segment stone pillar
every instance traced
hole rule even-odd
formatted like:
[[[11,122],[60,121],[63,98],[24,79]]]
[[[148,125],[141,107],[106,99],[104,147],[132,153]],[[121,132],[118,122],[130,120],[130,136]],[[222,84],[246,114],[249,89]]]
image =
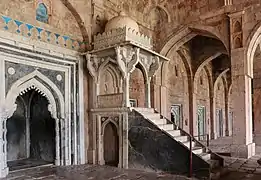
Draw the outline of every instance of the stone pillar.
[[[30,138],[30,109],[26,107],[25,115],[26,119],[26,155],[28,159],[30,156],[30,141],[31,143]]]
[[[129,143],[128,138],[128,112],[124,112],[126,113],[123,113],[123,115],[122,122],[123,120],[122,127],[122,150],[123,148],[122,157],[122,168],[123,168],[127,169],[128,167],[128,147]]]
[[[146,108],[151,108],[151,98],[150,83],[150,79],[146,82],[145,87],[146,87],[145,92]]]
[[[250,71],[249,73],[246,66],[248,65],[245,59],[245,52],[244,48],[239,48],[241,49],[232,50],[231,53],[232,73],[232,77],[233,87],[235,90],[232,94],[232,98],[234,110],[233,133],[233,143],[231,149],[232,156],[244,158],[249,158],[255,154],[255,144],[253,143],[252,130],[252,109],[251,86],[251,82]]]
[[[9,172],[9,168],[7,166],[7,143],[6,138],[7,140],[6,134],[7,136],[6,122],[8,118],[8,117],[5,111],[5,108],[0,107],[0,122],[1,126],[0,131],[0,160],[1,158],[0,165],[0,178],[3,178],[7,176]]]
[[[95,132],[96,132],[97,141],[96,139],[97,146],[96,144],[97,150],[96,148],[97,152],[97,160],[99,165],[105,165],[104,154],[104,135],[102,131],[102,120],[100,115],[97,115],[96,118],[96,125],[97,123],[96,128],[97,128]]]
[[[228,99],[228,90],[229,89],[225,88],[225,117],[226,127],[225,132],[226,136],[231,136],[231,132],[230,131],[231,129],[229,121],[229,106],[228,102],[229,104]]]
[[[194,136],[198,136],[198,110],[197,97],[196,99],[197,95],[194,91],[192,97],[192,103],[191,101],[193,108],[193,113],[191,118],[192,122],[190,122],[191,126],[190,124],[190,134]]]
[[[59,123],[60,125],[60,120],[56,119],[55,122],[55,131],[56,129],[55,137],[56,149],[55,160],[55,164],[56,166],[60,166],[61,165],[60,152],[60,127]]]
[[[216,114],[216,101],[215,96],[216,95],[211,94],[210,99],[210,107],[211,111],[210,112],[211,128],[211,139],[217,139],[217,125],[216,120],[217,122],[216,117],[217,119]],[[215,94],[215,92],[213,93]]]
[[[167,94],[168,96],[167,92],[167,88],[164,86],[160,86],[160,98],[161,96],[160,101],[160,112],[163,116],[168,117],[168,113],[167,102]]]
[[[124,107],[130,107],[129,91],[129,87],[130,75],[128,72],[127,74],[123,81],[124,81],[124,87],[123,85],[124,90],[124,94],[123,92],[124,95],[124,99],[123,97],[124,101]]]

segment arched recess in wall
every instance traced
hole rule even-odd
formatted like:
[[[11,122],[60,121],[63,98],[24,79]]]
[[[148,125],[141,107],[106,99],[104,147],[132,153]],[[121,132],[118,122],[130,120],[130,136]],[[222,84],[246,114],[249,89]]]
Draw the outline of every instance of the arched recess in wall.
[[[211,73],[210,69],[206,65],[205,67],[198,69],[198,74],[199,74],[196,79],[196,76],[194,80],[195,87],[196,86],[201,88],[194,88],[195,100],[195,108],[196,108],[194,112],[195,119],[193,122],[193,127],[195,136],[196,135],[202,136],[201,139],[205,139],[203,135],[211,133],[210,132],[211,126],[210,122],[211,110],[210,95],[212,82]]]
[[[136,106],[140,107],[144,107],[146,106],[145,91],[145,85],[148,79],[148,76],[145,69],[140,62],[136,65],[136,67],[132,73],[131,72],[130,79],[130,85],[129,90],[130,94],[129,94],[131,102],[132,100],[136,105]]]
[[[121,78],[119,70],[117,70],[116,66],[117,65],[110,62],[108,62],[105,66],[100,68],[99,73],[99,79],[98,81],[100,86],[99,91],[100,89],[99,95],[112,94],[120,93],[122,91],[121,88]]]
[[[103,123],[102,127],[102,131],[103,139],[102,138],[103,144],[103,151],[104,163],[107,165],[115,166],[118,167],[119,161],[119,128],[117,124],[117,123],[110,119],[107,120],[107,121]]]
[[[226,110],[226,102],[227,104],[226,95],[226,83],[224,76],[229,70],[230,69],[223,71],[214,82],[214,100],[213,104],[215,108],[214,107],[214,112],[216,116],[214,116],[213,120],[216,123],[212,122],[212,123],[215,127],[212,128],[213,133],[214,133],[218,136],[216,137],[221,137],[225,136],[227,128],[227,119],[225,114]]]
[[[63,136],[64,130],[60,128],[60,123],[67,123],[67,117],[65,111],[65,105],[64,98],[61,92],[57,86],[49,79],[41,73],[36,70],[35,71],[21,78],[14,83],[13,84],[7,94],[5,100],[5,107],[7,114],[7,119],[11,117],[15,111],[17,107],[16,100],[19,95],[22,95],[31,90],[34,90],[38,92],[47,99],[48,103],[48,111],[50,112],[51,116],[55,121],[55,128],[56,132],[55,139],[56,148],[55,157],[56,155],[55,164],[58,165],[65,165],[66,162],[61,158],[61,155],[64,156],[64,151],[60,151],[60,144],[65,140],[59,136]],[[7,127],[2,127],[5,128]],[[6,143],[5,144],[6,147]]]
[[[81,17],[80,15],[75,8],[69,1],[70,0],[61,0],[61,2],[65,5],[75,18],[75,19],[77,22],[79,27],[82,34],[83,40],[86,43],[91,43],[90,42],[90,41],[87,30],[85,26],[84,22]],[[90,48],[89,44],[87,45],[89,46],[85,46],[85,50],[88,50]]]
[[[149,10],[146,21],[147,23],[148,21],[152,29],[159,31],[164,24],[172,22],[171,21],[171,17],[169,13],[164,7],[160,6],[156,6]]]

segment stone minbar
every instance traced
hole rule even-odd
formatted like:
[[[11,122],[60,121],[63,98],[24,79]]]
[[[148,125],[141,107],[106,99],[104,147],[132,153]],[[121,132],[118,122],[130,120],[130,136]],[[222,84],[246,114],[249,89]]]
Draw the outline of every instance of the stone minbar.
[[[117,166],[123,168],[128,168],[128,113],[131,106],[130,99],[130,77],[135,68],[139,68],[142,72],[144,79],[145,93],[144,91],[145,102],[143,107],[150,108],[151,106],[150,82],[163,61],[167,61],[168,59],[153,51],[152,48],[152,40],[147,36],[140,33],[138,24],[125,14],[121,12],[119,15],[111,19],[107,24],[105,28],[105,32],[94,37],[94,49],[86,54],[87,63],[87,67],[92,77],[92,81],[90,84],[93,94],[91,100],[91,123],[93,127],[91,134],[92,138],[98,140],[90,143],[91,150],[87,153],[92,157],[91,163],[103,165],[109,162],[112,155],[108,155],[109,152],[106,152],[106,145],[105,141],[109,141],[114,142],[109,146],[114,146],[113,143],[115,143],[117,148],[110,150],[118,152],[117,162]],[[106,125],[111,124],[116,130],[117,140],[106,140]]]

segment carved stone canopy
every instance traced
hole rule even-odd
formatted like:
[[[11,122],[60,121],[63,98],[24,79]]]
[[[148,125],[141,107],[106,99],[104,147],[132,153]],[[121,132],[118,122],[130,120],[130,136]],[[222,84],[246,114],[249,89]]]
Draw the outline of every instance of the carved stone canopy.
[[[117,67],[120,71],[123,79],[127,77],[131,73],[132,73],[135,68],[137,64],[140,64],[143,69],[145,76],[146,81],[153,77],[160,66],[160,61],[165,61],[168,59],[152,51],[149,51],[140,47],[132,45],[131,43],[128,44],[120,45],[101,51],[93,51],[86,55],[87,61],[87,67],[90,73],[96,82],[98,81],[98,76],[101,70],[100,67],[105,65],[106,63],[113,62]]]

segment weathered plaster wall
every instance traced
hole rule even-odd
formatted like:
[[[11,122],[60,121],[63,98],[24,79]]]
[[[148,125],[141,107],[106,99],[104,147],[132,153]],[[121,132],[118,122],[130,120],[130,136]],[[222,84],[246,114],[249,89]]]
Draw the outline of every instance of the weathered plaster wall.
[[[78,25],[74,17],[70,11],[64,5],[60,0],[54,1],[47,0],[43,1],[48,7],[49,13],[48,11],[50,20],[48,24],[43,23],[36,20],[36,9],[38,4],[38,0],[28,1],[13,0],[9,1],[8,0],[4,1],[1,1],[0,6],[0,13],[18,20],[32,24],[49,30],[53,32],[70,35],[74,37],[76,37],[82,39],[81,33]]]
[[[216,110],[220,109],[222,110],[223,124],[223,136],[225,135],[226,125],[225,108],[225,88],[224,83],[222,78],[220,78],[217,83],[217,88],[215,94]],[[220,126],[219,121],[217,117],[216,118],[216,123],[217,127],[216,130],[218,130],[219,129],[221,125]],[[216,113],[215,111],[214,113]],[[217,131],[216,133],[218,133]]]
[[[198,113],[197,109],[201,106],[205,107],[205,133],[211,134],[210,133],[210,106],[209,87],[209,81],[208,76],[205,70],[206,69],[202,69],[199,74],[198,78],[195,79],[195,82],[197,82],[196,93],[195,91],[196,103],[196,113]],[[198,114],[196,114],[194,123],[196,123],[194,126],[194,134],[197,135],[198,135],[198,127],[197,120]]]
[[[188,84],[188,80],[186,70],[184,65],[180,57],[177,53],[174,53],[169,63],[168,67],[168,71],[166,72],[167,76],[167,107],[169,111],[168,116],[169,120],[170,118],[170,111],[171,105],[177,104],[181,104],[183,113],[182,117],[183,121],[183,126],[184,130],[189,131],[189,103]]]
[[[136,68],[135,69],[132,73],[130,77],[130,99],[136,99],[138,107],[145,107],[145,82],[143,74],[141,70],[142,69]]]

